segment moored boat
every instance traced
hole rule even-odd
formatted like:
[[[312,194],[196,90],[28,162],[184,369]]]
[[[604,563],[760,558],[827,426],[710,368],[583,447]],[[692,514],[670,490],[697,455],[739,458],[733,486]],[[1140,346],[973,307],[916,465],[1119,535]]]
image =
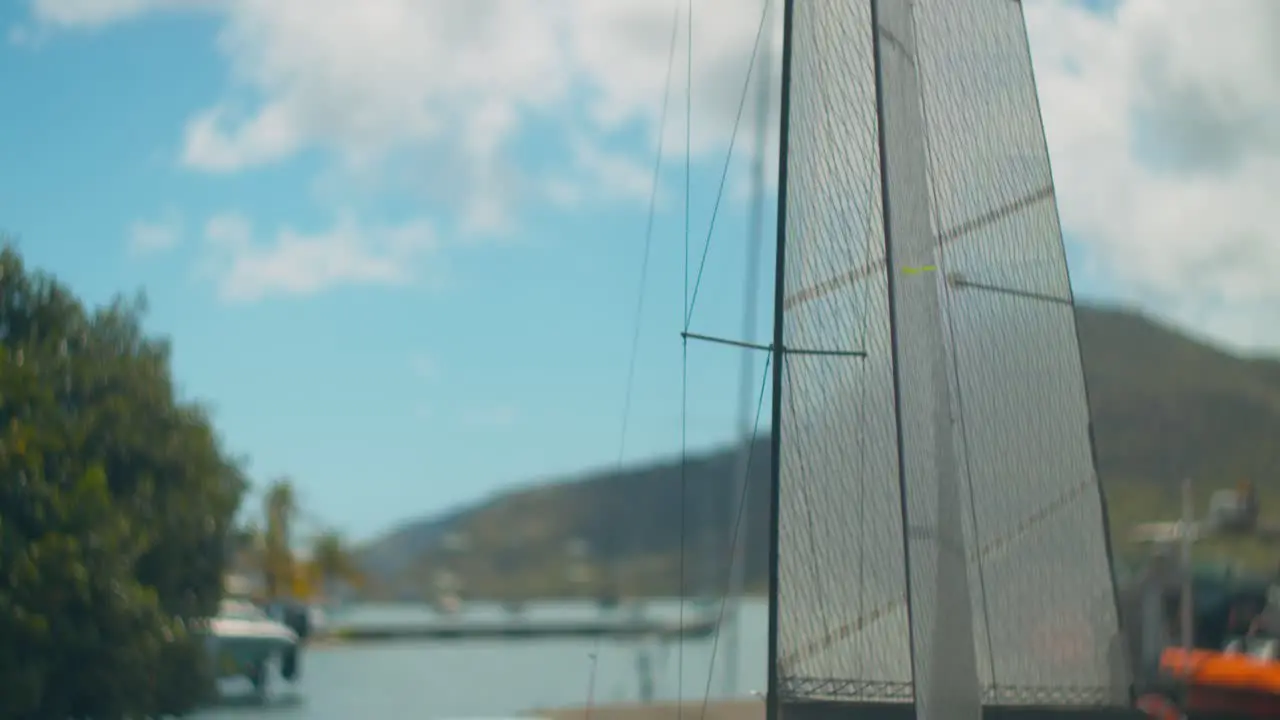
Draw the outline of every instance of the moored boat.
[[[284,623],[275,621],[251,602],[228,598],[222,602],[217,616],[210,620],[208,642],[214,665],[216,676],[220,679],[243,677],[251,682],[257,694],[265,696],[268,691],[272,667],[277,667],[285,680],[295,682],[300,676],[300,658],[302,639],[297,631]]]

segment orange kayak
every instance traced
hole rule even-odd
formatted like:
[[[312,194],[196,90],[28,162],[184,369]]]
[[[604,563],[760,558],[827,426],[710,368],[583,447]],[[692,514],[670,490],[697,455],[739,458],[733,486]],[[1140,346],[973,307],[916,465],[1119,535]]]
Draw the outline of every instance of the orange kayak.
[[[1190,651],[1175,647],[1164,649],[1161,658],[1161,669],[1163,674],[1176,681],[1184,688],[1183,709],[1191,714],[1212,713],[1227,713],[1239,717],[1280,717],[1280,663],[1241,653],[1194,649]]]
[[[1198,649],[1186,650],[1182,648],[1171,647],[1164,650],[1161,657],[1161,669],[1164,674],[1193,685],[1275,694],[1280,697],[1280,663],[1241,653],[1229,653]]]

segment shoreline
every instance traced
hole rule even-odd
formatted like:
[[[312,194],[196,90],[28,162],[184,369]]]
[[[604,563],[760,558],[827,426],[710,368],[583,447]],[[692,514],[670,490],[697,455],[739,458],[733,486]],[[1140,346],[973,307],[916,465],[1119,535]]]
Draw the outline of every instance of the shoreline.
[[[733,700],[714,700],[707,703],[705,716],[702,712],[702,701],[691,699],[679,705],[674,702],[626,703],[547,709],[533,709],[524,715],[541,720],[675,720],[696,715],[701,720],[765,720],[765,703],[759,697]]]

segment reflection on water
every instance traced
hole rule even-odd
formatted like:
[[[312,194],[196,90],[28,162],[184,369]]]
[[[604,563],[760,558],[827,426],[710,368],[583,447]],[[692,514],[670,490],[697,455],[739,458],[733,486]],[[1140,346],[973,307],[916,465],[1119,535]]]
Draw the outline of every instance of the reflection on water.
[[[573,640],[557,641],[411,642],[309,648],[305,655],[302,680],[295,686],[277,682],[265,707],[246,697],[247,684],[227,688],[236,692],[217,707],[198,714],[199,720],[296,720],[347,720],[358,717],[433,719],[513,716],[533,709],[585,705],[593,670],[592,654],[596,652],[594,692],[596,703],[633,702],[650,693],[655,700],[701,700],[707,690],[713,643],[709,638],[684,643],[683,664],[675,641],[629,640]],[[739,658],[729,659],[718,649],[710,691],[713,698],[721,697],[722,673],[733,672],[740,695],[765,686],[766,610],[763,603],[751,602],[741,608]],[[353,608],[341,622],[393,623],[430,618],[429,609],[404,606]],[[601,612],[592,604],[530,605],[521,613],[525,619],[566,619]],[[676,603],[661,603],[646,610],[653,617],[676,619],[679,611]],[[507,614],[501,607],[469,607],[467,617],[487,618],[492,613]],[[651,680],[646,682],[640,669],[646,664]]]

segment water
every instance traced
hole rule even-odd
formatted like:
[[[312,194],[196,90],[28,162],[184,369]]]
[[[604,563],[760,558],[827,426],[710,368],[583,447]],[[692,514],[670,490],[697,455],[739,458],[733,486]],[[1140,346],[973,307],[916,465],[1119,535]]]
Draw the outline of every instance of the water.
[[[302,681],[293,686],[278,680],[266,707],[246,702],[247,683],[226,686],[230,698],[221,706],[198,714],[199,720],[346,720],[357,717],[433,719],[490,718],[532,714],[536,709],[586,705],[595,653],[595,704],[639,701],[642,685],[637,666],[641,655],[648,651],[655,700],[700,703],[706,693],[714,640],[709,639],[685,641],[681,674],[679,644],[652,640],[596,640],[473,642],[449,641],[402,642],[309,648],[304,656]],[[726,658],[722,646],[716,652],[710,697],[722,699],[722,673],[733,671],[740,696],[765,688],[767,611],[763,602],[746,602],[740,610],[739,658]],[[343,622],[388,623],[430,619],[428,609],[408,606],[368,606],[353,608]],[[589,617],[601,612],[592,604],[530,605],[520,614],[527,619]],[[675,619],[679,612],[677,603],[654,603],[645,608],[646,616]],[[463,615],[480,618],[509,614],[499,607],[468,607]]]

